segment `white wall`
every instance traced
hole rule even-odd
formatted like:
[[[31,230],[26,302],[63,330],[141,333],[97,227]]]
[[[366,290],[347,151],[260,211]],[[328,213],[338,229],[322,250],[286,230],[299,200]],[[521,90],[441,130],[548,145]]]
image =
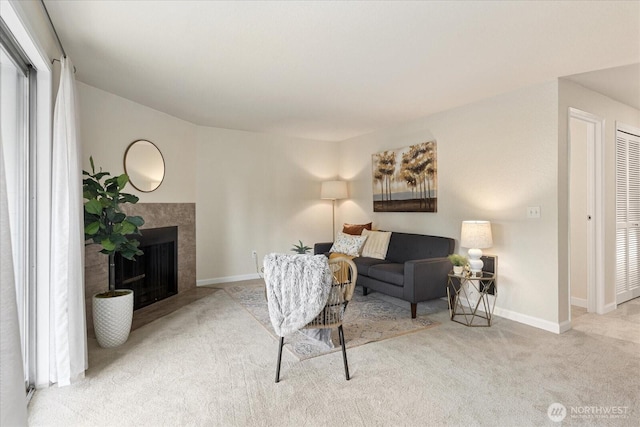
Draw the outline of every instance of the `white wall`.
[[[568,107],[576,108],[603,118],[605,122],[604,160],[605,242],[604,254],[605,260],[605,310],[615,309],[615,134],[616,122],[620,122],[631,126],[640,127],[640,111],[565,79],[559,79],[559,157],[561,169],[559,177],[559,192],[560,200],[568,200]],[[568,246],[561,246],[559,254],[560,276],[559,301],[562,319],[569,319],[568,287],[566,267],[568,256]],[[567,235],[568,225],[568,207],[562,202],[559,207],[561,221],[559,225],[559,235]]]
[[[190,123],[77,81],[80,112],[80,118],[83,164],[84,169],[90,171],[89,156],[93,156],[96,168],[101,167],[115,176],[125,172],[123,162],[125,151],[130,143],[139,139],[146,139],[154,143],[161,151],[165,162],[165,178],[162,184],[157,190],[150,193],[139,192],[132,186],[127,186],[125,191],[140,196],[140,203],[192,203],[196,201],[196,126]]]
[[[309,245],[331,239],[331,202],[318,199],[321,181],[338,178],[349,180],[350,198],[338,203],[337,224],[373,221],[376,228],[449,236],[459,240],[460,222],[465,219],[487,219],[493,222],[494,247],[484,252],[499,256],[499,293],[496,314],[556,332],[569,319],[568,253],[569,177],[567,131],[567,108],[571,106],[606,118],[606,271],[606,304],[615,304],[614,213],[614,134],[616,121],[640,127],[640,112],[566,80],[561,79],[509,93],[336,144],[197,126],[78,82],[84,156],[93,155],[97,163],[114,173],[122,172],[122,157],[129,142],[143,137],[159,145],[167,163],[167,177],[158,191],[144,194],[128,189],[141,197],[142,202],[197,202],[197,277],[200,284],[254,276],[256,268],[250,252],[257,249],[260,258],[272,251],[287,252],[298,239]],[[372,208],[371,154],[382,150],[402,147],[432,139],[438,142],[439,191],[439,213],[373,213]],[[541,206],[542,219],[526,219],[526,206]]]
[[[90,168],[88,158],[92,154],[96,166],[117,175],[124,172],[123,157],[128,144],[137,139],[149,139],[162,151],[166,166],[166,177],[157,191],[143,194],[129,185],[126,191],[138,195],[141,203],[196,203],[197,276],[199,285],[255,276],[256,268],[250,252],[255,249],[261,259],[268,252],[287,252],[299,240],[310,246],[315,242],[331,240],[331,201],[319,200],[320,184],[324,180],[338,178],[339,156],[337,143],[321,142],[214,128],[200,127],[85,84],[78,83],[84,168]]]
[[[199,127],[197,138],[197,247],[198,285],[255,277],[256,267],[250,251],[257,250],[260,265],[265,254],[272,252],[287,252],[299,240],[311,247],[314,242],[332,241],[331,202],[319,199],[321,181],[338,178],[339,153],[337,143],[321,142],[216,128]]]
[[[375,228],[447,236],[459,240],[461,221],[469,219],[491,220],[495,246],[483,252],[498,255],[499,291],[495,314],[558,332],[558,194],[557,190],[558,140],[558,84],[554,81],[523,89],[417,120],[399,127],[384,130],[341,142],[341,176],[351,181],[351,198],[341,204],[339,220],[345,222],[362,222],[373,220]],[[407,146],[432,139],[437,140],[439,193],[437,213],[373,213],[372,205],[371,154],[379,151]],[[526,219],[526,206],[541,206],[541,219]]]

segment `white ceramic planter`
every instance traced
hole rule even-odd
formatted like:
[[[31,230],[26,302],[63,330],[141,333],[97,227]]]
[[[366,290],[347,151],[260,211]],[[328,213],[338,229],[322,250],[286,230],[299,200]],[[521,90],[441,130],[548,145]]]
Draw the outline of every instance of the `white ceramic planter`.
[[[455,275],[462,275],[464,268],[463,266],[453,266],[453,271]]]
[[[122,289],[117,292],[124,292],[124,295],[105,298],[101,298],[97,297],[100,293],[93,296],[93,313],[94,329],[99,345],[104,348],[108,348],[117,347],[127,341],[131,329],[133,313],[133,290]]]

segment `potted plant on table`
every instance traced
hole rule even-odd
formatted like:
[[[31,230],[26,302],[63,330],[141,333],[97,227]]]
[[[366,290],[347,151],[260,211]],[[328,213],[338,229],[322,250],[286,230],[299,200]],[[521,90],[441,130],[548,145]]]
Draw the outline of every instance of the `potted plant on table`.
[[[140,233],[138,228],[144,224],[144,220],[139,216],[128,216],[120,210],[125,203],[135,204],[139,200],[138,196],[121,192],[129,180],[127,173],[112,177],[109,172],[100,171],[96,173],[92,157],[90,157],[91,173],[83,170],[83,182],[85,242],[91,242],[101,246],[101,253],[108,255],[109,265],[109,291],[93,295],[93,312],[94,328],[99,345],[103,347],[116,347],[126,342],[130,331],[133,313],[133,291],[128,289],[115,289],[115,254],[119,253],[125,258],[131,260],[144,253],[138,248],[140,242],[128,236]]]
[[[311,248],[303,244],[301,240],[299,240],[299,244],[298,245],[294,245],[291,251],[296,253],[299,254],[307,254],[311,249]]]
[[[453,265],[453,270],[455,275],[461,275],[463,272],[465,266],[467,265],[468,261],[466,257],[458,254],[452,254],[448,256],[448,258]]]

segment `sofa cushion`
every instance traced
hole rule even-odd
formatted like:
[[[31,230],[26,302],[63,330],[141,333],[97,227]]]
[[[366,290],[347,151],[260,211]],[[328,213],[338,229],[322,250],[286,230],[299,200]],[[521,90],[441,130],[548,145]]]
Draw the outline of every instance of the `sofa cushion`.
[[[455,243],[454,239],[443,237],[405,233],[393,232],[391,236],[387,252],[386,260],[390,262],[401,263],[411,260],[445,257],[452,253],[454,249]]]
[[[375,231],[371,231],[364,229],[361,234],[368,237],[362,250],[362,256],[381,259],[385,259],[391,234],[391,232]]]
[[[378,264],[370,267],[368,271],[369,277],[385,282],[393,284],[399,286],[404,286],[404,264],[396,263],[385,263],[383,264]]]
[[[372,228],[372,222],[365,224],[352,224],[344,223],[342,232],[346,234],[355,235],[361,235],[363,230],[371,230]]]
[[[369,275],[369,269],[371,266],[386,263],[386,261],[379,259],[367,257],[358,257],[353,259],[353,261],[356,265],[358,271],[358,275],[362,275],[367,276]]]
[[[331,248],[329,252],[335,252],[344,254],[356,257],[359,255],[367,237],[365,236],[359,236],[351,235],[343,233],[338,233],[336,241]]]

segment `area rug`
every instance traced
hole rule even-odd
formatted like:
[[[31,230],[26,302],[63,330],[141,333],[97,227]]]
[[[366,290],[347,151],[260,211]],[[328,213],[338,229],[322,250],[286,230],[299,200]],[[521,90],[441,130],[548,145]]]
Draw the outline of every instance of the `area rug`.
[[[423,330],[439,324],[418,311],[417,319],[411,319],[409,303],[375,293],[363,297],[361,287],[357,287],[353,297],[347,308],[343,325],[346,347],[350,348],[373,342]],[[276,339],[277,337],[270,322],[264,286],[252,284],[226,287],[225,291],[242,306]],[[331,348],[322,342],[309,337],[299,331],[285,338],[285,347],[300,360],[312,358],[331,352],[340,351],[337,329],[332,329],[332,340],[335,346]]]

